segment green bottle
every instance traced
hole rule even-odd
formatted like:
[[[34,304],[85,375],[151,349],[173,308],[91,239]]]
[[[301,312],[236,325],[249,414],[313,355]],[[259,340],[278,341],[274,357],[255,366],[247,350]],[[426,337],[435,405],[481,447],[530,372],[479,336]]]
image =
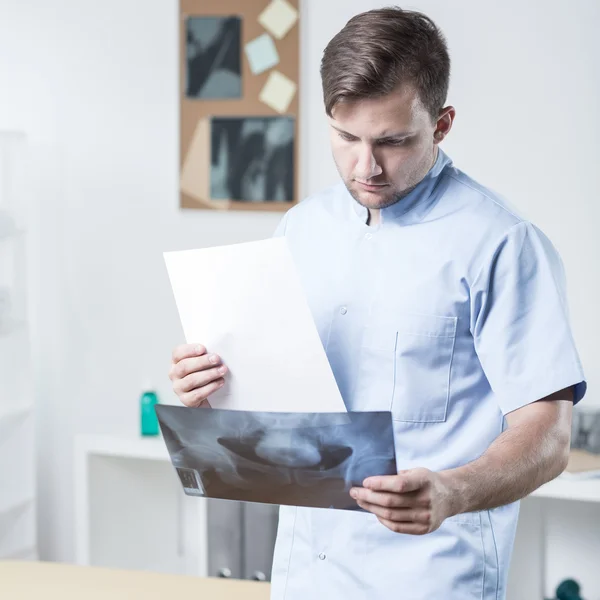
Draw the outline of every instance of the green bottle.
[[[155,436],[159,434],[159,425],[154,406],[159,403],[158,397],[155,391],[151,390],[147,390],[142,393],[140,400],[141,432],[142,436]]]

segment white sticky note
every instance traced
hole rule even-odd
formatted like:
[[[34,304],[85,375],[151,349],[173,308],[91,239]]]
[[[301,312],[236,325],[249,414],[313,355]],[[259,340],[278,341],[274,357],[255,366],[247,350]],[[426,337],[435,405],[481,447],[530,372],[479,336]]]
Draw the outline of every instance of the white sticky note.
[[[265,33],[246,44],[245,51],[249,62],[250,68],[253,74],[259,74],[275,66],[279,63],[279,56],[273,40],[269,34]]]
[[[166,252],[164,258],[187,343],[202,343],[210,351],[219,354],[229,369],[224,386],[209,398],[212,407],[239,410],[288,412],[345,412],[345,407],[319,336],[285,238],[281,237],[261,241],[186,251]]]
[[[259,95],[260,100],[275,110],[280,113],[285,113],[287,110],[296,92],[297,86],[293,81],[278,71],[272,71],[269,76]]]
[[[294,25],[298,19],[298,11],[290,3],[285,0],[273,0],[261,14],[258,19],[259,23],[277,39],[282,39]]]

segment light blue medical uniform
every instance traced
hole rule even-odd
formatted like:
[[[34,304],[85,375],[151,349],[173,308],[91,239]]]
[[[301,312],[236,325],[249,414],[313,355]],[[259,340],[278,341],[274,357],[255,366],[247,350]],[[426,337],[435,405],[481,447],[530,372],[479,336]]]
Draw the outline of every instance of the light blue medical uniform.
[[[434,471],[456,467],[477,459],[503,430],[505,414],[574,384],[577,402],[585,393],[586,384],[569,324],[562,264],[556,251],[541,231],[518,215],[504,201],[454,167],[447,155],[440,150],[435,165],[416,189],[398,203],[381,211],[381,224],[367,226],[367,210],[355,202],[341,183],[298,204],[285,215],[276,234],[287,238],[321,338],[344,401],[349,411],[390,410],[393,417],[398,469],[425,467]],[[438,600],[503,599],[518,513],[518,504],[448,518],[436,532],[423,536],[399,535],[382,526],[372,514],[333,510],[282,507],[272,575],[272,600],[363,599]]]

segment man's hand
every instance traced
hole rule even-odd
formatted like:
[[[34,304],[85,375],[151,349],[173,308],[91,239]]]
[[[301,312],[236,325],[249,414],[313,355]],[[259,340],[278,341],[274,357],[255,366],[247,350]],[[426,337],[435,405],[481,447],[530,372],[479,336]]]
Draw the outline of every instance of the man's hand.
[[[453,514],[451,507],[451,491],[441,475],[424,468],[418,468],[399,472],[399,475],[370,477],[364,480],[362,488],[354,488],[349,492],[361,508],[376,515],[381,523],[394,532],[417,535],[429,533],[438,529],[444,520]]]
[[[208,397],[223,386],[227,368],[222,362],[221,358],[215,354],[209,354],[203,345],[185,344],[174,348],[169,376],[172,382],[174,391],[184,405],[191,407],[196,407],[206,404]]]
[[[479,458],[462,466],[437,472],[421,468],[400,471],[398,475],[365,478],[362,488],[354,488],[349,492],[362,508],[376,515],[382,524],[397,533],[424,534],[436,530],[445,519],[456,514],[488,510],[517,501],[560,474],[566,465],[569,454],[573,389],[566,388],[505,415],[508,426]]]

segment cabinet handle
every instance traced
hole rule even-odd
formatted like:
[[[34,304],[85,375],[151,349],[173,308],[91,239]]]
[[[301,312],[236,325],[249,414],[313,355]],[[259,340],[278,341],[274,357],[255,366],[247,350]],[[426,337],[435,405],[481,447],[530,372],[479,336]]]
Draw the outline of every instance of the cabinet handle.
[[[225,567],[222,567],[218,572],[218,577],[225,578],[231,578],[232,574],[232,572],[229,568]]]
[[[252,577],[253,580],[258,581],[266,581],[266,575],[261,571],[255,571]]]

